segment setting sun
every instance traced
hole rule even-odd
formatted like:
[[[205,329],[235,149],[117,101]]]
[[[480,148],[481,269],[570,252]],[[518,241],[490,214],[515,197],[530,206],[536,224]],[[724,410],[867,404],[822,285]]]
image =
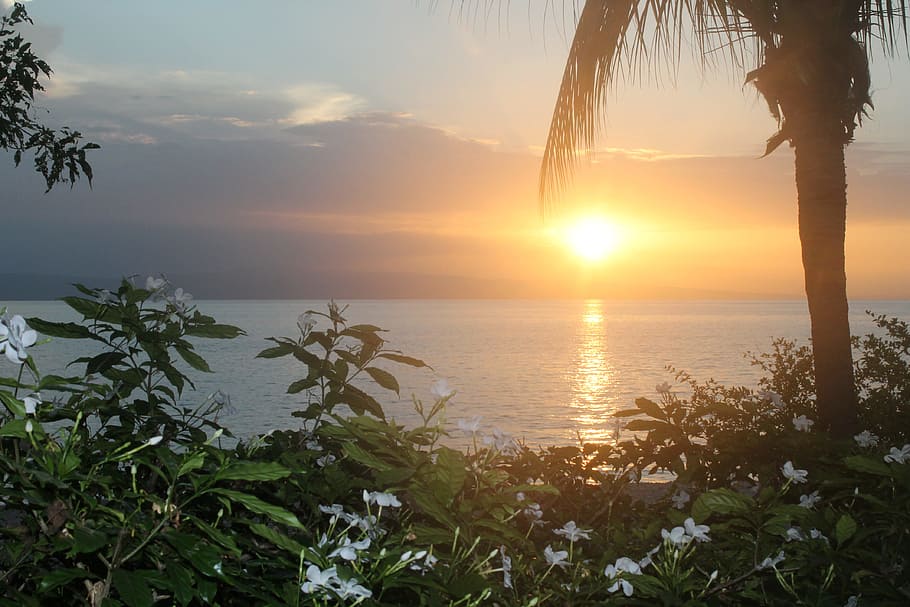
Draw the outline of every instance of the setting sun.
[[[616,226],[599,217],[584,217],[577,220],[565,228],[563,235],[564,241],[576,255],[587,261],[595,262],[601,260],[616,249],[620,241],[620,235]]]

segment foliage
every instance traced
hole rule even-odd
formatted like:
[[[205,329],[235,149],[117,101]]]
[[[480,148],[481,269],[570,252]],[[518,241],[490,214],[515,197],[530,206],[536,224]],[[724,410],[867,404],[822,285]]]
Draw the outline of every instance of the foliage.
[[[19,25],[32,22],[22,3],[16,3],[11,12],[0,19],[0,147],[13,151],[16,167],[20,164],[24,153],[32,153],[34,157],[34,167],[45,179],[48,192],[58,183],[67,183],[73,186],[83,173],[91,185],[93,175],[92,168],[86,159],[86,151],[100,148],[97,144],[89,143],[80,144],[82,134],[65,126],[58,131],[44,125],[34,117],[35,93],[45,90],[38,78],[51,76],[51,67],[33,52],[31,43],[25,41],[19,31]]]
[[[633,417],[612,443],[531,449],[501,432],[481,430],[478,418],[457,423],[471,447],[452,449],[444,414],[455,393],[443,384],[435,386],[433,403],[412,400],[422,422],[409,429],[386,417],[375,389],[400,392],[390,366],[426,364],[390,349],[377,326],[348,323],[339,305],[301,315],[295,337],[273,338],[261,358],[294,357],[302,375],[287,388],[301,397],[300,426],[227,447],[218,417],[227,400],[217,392],[193,406],[190,373],[210,371],[194,346],[199,339],[236,337],[241,331],[199,313],[188,294],[152,277],[142,289],[125,280],[115,292],[78,286],[81,295],[63,300],[84,318],[79,324],[7,317],[0,320],[0,347],[17,376],[0,379],[0,501],[0,602],[27,605],[478,605],[683,605],[904,604],[910,595],[904,572],[910,561],[910,444],[898,449],[907,432],[883,416],[892,398],[902,400],[908,380],[908,325],[878,317],[883,334],[856,341],[864,407],[871,431],[844,446],[810,432],[814,412],[809,351],[788,342],[776,342],[774,352],[754,358],[768,374],[759,392],[698,382],[680,373],[683,390],[659,385],[659,400],[641,399],[618,419]],[[41,375],[32,354],[41,348],[34,330],[55,339],[80,339],[99,350],[74,361],[72,377]],[[663,469],[677,473],[672,485],[647,486],[641,475]]]

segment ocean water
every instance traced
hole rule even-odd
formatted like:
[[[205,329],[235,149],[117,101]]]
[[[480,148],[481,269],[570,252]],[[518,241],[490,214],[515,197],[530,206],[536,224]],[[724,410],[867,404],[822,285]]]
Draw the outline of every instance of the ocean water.
[[[399,378],[401,396],[376,388],[369,389],[383,405],[387,415],[409,426],[416,421],[412,398],[433,401],[429,390],[435,380],[443,377],[456,392],[445,415],[453,429],[457,420],[480,416],[483,431],[498,428],[533,445],[572,444],[580,437],[593,441],[610,435],[610,413],[631,406],[636,396],[655,396],[655,384],[674,381],[668,365],[692,373],[698,380],[712,378],[729,385],[755,386],[760,374],[745,354],[770,351],[773,337],[807,340],[809,332],[808,310],[802,301],[670,302],[481,300],[477,301],[399,300],[351,301],[345,315],[351,323],[369,323],[383,327],[390,347],[426,361],[433,369],[414,369],[392,364],[383,366]],[[197,308],[221,322],[241,326],[248,334],[236,340],[197,340],[197,351],[209,362],[214,374],[192,373],[198,391],[183,393],[187,405],[218,389],[230,395],[233,413],[220,420],[236,434],[245,438],[277,428],[298,428],[301,421],[290,414],[305,407],[306,395],[287,395],[286,386],[307,374],[302,364],[290,358],[266,360],[254,356],[268,345],[267,336],[295,336],[297,315],[309,309],[325,310],[326,301],[200,301]],[[42,372],[64,372],[67,360],[94,352],[87,342],[56,340],[31,350]],[[910,301],[858,301],[850,303],[853,334],[866,334],[874,328],[867,311],[910,319]],[[16,302],[8,302],[9,313],[55,320],[78,320],[78,316],[60,302]]]

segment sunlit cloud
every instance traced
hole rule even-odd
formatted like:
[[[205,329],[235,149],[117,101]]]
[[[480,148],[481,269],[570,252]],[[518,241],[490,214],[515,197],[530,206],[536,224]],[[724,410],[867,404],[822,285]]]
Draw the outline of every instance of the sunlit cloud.
[[[340,90],[332,86],[319,84],[313,84],[295,86],[287,90],[286,95],[296,107],[288,117],[286,122],[292,125],[298,125],[337,121],[351,116],[364,110],[366,106],[366,101],[355,95]]]

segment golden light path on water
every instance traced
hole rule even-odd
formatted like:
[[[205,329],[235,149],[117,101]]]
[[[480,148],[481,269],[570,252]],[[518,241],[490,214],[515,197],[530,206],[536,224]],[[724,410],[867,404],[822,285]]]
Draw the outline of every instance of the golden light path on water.
[[[610,360],[608,341],[609,337],[602,302],[598,300],[590,300],[585,302],[578,330],[577,344],[570,377],[572,418],[582,439],[586,441],[597,442],[609,440],[612,428],[610,415],[616,410],[609,397],[615,392],[617,380],[616,371]]]

